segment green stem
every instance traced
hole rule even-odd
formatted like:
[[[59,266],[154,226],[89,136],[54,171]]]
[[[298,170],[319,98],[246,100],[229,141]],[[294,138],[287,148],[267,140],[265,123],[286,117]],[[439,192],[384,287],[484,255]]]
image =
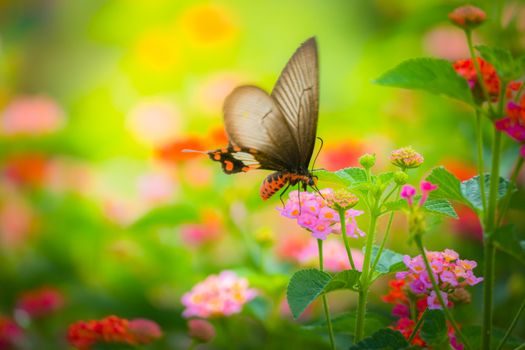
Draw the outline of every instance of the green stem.
[[[322,298],[323,306],[327,323],[328,333],[329,333],[330,345],[332,350],[335,350],[334,334],[333,331],[331,319],[328,305],[327,301],[326,294],[322,294]],[[324,271],[323,247],[323,242],[321,239],[317,239],[318,245],[318,249],[319,263],[320,271]]]
[[[525,343],[519,346],[512,350],[524,350],[525,348]]]
[[[498,350],[502,349],[512,332],[516,326],[521,315],[525,308],[525,299],[524,299],[517,313],[508,328],[504,336],[501,340],[496,350]]]
[[[341,227],[341,235],[342,235],[349,262],[353,270],[356,270],[355,264],[352,255],[349,244],[348,239],[346,232],[345,211],[344,209],[338,209]]]
[[[503,199],[501,208],[497,222],[498,227],[501,226],[504,217],[508,209],[509,204],[512,197],[512,192],[513,188],[516,184],[516,181],[520,171],[524,163],[524,158],[519,155],[512,174],[510,180],[509,186],[505,195]]]
[[[483,285],[484,293],[483,319],[482,330],[482,350],[489,350],[490,348],[492,331],[493,305],[492,301],[493,297],[494,277],[495,249],[492,236],[496,228],[496,217],[497,197],[499,181],[499,172],[501,144],[501,133],[494,128],[495,133],[494,137],[492,153],[492,166],[490,180],[490,185],[488,205],[488,211],[486,218],[484,241],[484,281]]]
[[[493,117],[495,115],[491,102],[489,94],[485,85],[485,82],[482,75],[480,66],[474,51],[474,48],[472,40],[472,33],[470,29],[465,30],[467,41],[468,46],[472,61],[476,72],[478,83],[482,91],[483,96],[487,102],[490,113]]]
[[[372,251],[378,217],[376,204],[374,204],[370,212],[370,220],[369,229],[367,234],[366,247],[360,282],[359,295],[358,301],[354,343],[356,343],[364,338],[364,331],[366,312],[367,296],[368,298],[369,281],[370,267]]]
[[[482,122],[480,113],[476,110],[476,130],[477,150],[477,154],[479,181],[480,191],[483,211],[482,212],[482,217],[479,221],[483,222],[483,217],[486,213],[487,207],[486,209],[486,204],[485,177],[484,171],[483,148]]]
[[[423,318],[423,313],[419,319],[418,319],[412,332],[409,338],[408,339],[408,343],[411,344],[411,343],[414,339],[416,336],[419,329],[422,324]]]
[[[196,349],[198,342],[193,339],[192,340],[188,348],[188,350],[192,350]]]
[[[426,270],[432,284],[432,286],[444,314],[454,329],[455,333],[468,350],[472,348],[459,328],[452,314],[445,303],[429,262],[423,245],[421,235],[415,235],[414,239],[419,249],[421,255],[425,264]]]

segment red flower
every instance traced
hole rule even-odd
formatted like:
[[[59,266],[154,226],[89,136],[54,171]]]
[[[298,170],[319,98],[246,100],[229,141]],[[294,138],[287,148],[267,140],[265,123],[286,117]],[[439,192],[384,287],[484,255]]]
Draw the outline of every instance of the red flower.
[[[457,73],[467,80],[467,82],[473,92],[475,98],[480,101],[484,101],[485,99],[481,88],[479,84],[475,67],[472,59],[468,59],[464,60],[459,60],[454,63],[453,67]],[[490,63],[478,57],[477,59],[479,64],[481,75],[482,75],[484,84],[490,99],[494,101],[498,99],[500,88],[500,81],[495,69]]]
[[[0,349],[4,350],[17,349],[17,343],[19,343],[23,335],[22,329],[11,319],[0,315]]]
[[[496,129],[504,132],[522,145],[520,152],[521,156],[525,158],[525,95],[521,98],[520,105],[513,102],[509,102],[506,109],[507,113],[507,117],[501,118],[503,119],[496,120],[495,125]]]
[[[483,23],[486,19],[486,15],[484,11],[474,6],[470,5],[466,5],[457,8],[448,15],[450,20],[455,24],[460,27],[464,29],[470,29],[475,27]]]
[[[129,320],[113,316],[109,316],[101,320],[81,321],[70,325],[68,332],[68,340],[71,345],[81,350],[88,350],[97,343],[119,343],[133,345],[149,343],[161,337],[162,333],[161,329],[155,322],[143,319]]]
[[[61,308],[64,304],[64,298],[61,292],[54,287],[44,286],[44,287],[23,293],[19,296],[17,304],[17,309],[21,310],[27,313],[29,316],[34,318],[48,315]]]
[[[7,179],[17,184],[23,185],[38,186],[43,184],[48,173],[48,161],[43,155],[37,154],[22,154],[14,156],[7,159],[5,164],[4,173]]]

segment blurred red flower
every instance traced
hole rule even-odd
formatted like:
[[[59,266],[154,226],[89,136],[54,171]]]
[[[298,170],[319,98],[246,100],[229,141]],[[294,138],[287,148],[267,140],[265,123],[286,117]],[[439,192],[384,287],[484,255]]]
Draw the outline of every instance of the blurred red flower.
[[[467,161],[453,158],[445,158],[441,162],[445,168],[456,176],[459,180],[464,181],[469,179],[477,175],[478,171],[475,165]]]
[[[47,177],[49,169],[48,159],[43,154],[33,154],[30,153],[26,154],[19,154],[9,157],[5,162],[3,173],[6,178],[13,183],[21,185],[38,186],[42,185],[45,181]]]
[[[16,324],[13,320],[9,318],[4,316],[0,316],[0,349],[5,350],[18,349],[17,344],[22,340],[23,334],[22,328]]]
[[[203,155],[197,152],[183,152],[184,149],[202,151],[206,150],[205,144],[199,137],[193,136],[187,136],[187,137],[176,140],[157,149],[156,152],[156,156],[160,159],[167,162],[179,162],[184,161],[198,157],[202,157]]]
[[[44,286],[34,290],[24,292],[18,297],[16,309],[26,312],[30,317],[35,318],[46,316],[62,308],[64,304],[64,297],[61,291],[56,288],[49,286]]]
[[[133,345],[146,344],[151,342],[161,337],[162,332],[159,326],[153,321],[142,319],[128,320],[111,315],[101,320],[79,321],[69,326],[68,334],[68,340],[71,345],[81,350],[89,350],[94,345],[98,343],[117,343]]]
[[[451,221],[452,229],[456,233],[466,238],[469,238],[477,240],[481,242],[483,239],[483,231],[477,215],[470,207],[458,205],[455,208],[459,218]]]
[[[320,157],[320,163],[327,169],[325,170],[333,171],[352,166],[358,166],[358,158],[364,151],[362,146],[356,142],[352,141],[345,141],[340,143],[327,145],[325,149],[321,152]]]

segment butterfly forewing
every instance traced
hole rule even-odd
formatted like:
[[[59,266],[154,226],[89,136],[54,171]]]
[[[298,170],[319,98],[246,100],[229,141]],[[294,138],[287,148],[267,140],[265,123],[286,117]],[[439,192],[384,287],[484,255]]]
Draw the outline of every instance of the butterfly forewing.
[[[307,168],[312,155],[315,143],[318,115],[318,63],[317,46],[315,38],[310,38],[297,50],[287,64],[280,76],[271,94],[290,128],[299,153],[299,166]]]
[[[300,155],[295,140],[285,119],[272,97],[263,90],[254,86],[242,86],[235,89],[226,99],[224,105],[224,119],[226,132],[232,145],[257,150],[262,169],[277,170],[289,170],[290,164],[297,164],[300,160]]]

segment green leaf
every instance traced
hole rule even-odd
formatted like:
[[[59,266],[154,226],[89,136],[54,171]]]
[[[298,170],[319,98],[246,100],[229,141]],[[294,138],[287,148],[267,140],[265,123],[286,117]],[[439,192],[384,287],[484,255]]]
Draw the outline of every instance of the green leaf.
[[[403,255],[388,249],[383,249],[381,255],[372,275],[372,281],[386,274],[402,271],[406,270],[406,266],[403,262]],[[379,250],[379,246],[375,245],[372,248],[371,262],[374,262],[376,257]],[[362,249],[365,250],[365,248]]]
[[[375,178],[373,179],[377,179],[378,182],[383,185],[389,184],[393,179],[394,177],[394,173],[392,172],[385,172],[373,177]]]
[[[353,167],[342,169],[335,172],[331,172],[324,170],[319,170],[315,172],[315,175],[320,179],[318,180],[337,184],[347,187],[355,187],[366,182],[367,182],[366,173],[363,168]]]
[[[460,187],[462,193],[464,197],[473,208],[478,210],[482,210],[481,192],[480,190],[479,175],[472,178],[462,182]],[[497,199],[498,201],[506,194],[509,187],[509,181],[501,177],[500,176],[498,187],[498,194]],[[490,190],[490,174],[484,174],[485,180],[485,191],[487,198]]]
[[[475,47],[480,53],[481,57],[493,65],[500,78],[508,82],[518,78],[522,75],[521,64],[519,60],[514,60],[509,50],[497,47],[491,47],[483,45],[480,45]]]
[[[438,184],[438,188],[430,194],[431,199],[443,199],[455,201],[467,204],[469,203],[463,196],[461,189],[461,183],[458,178],[443,167],[438,167],[433,169],[429,175],[426,180],[434,184]]]
[[[378,331],[371,336],[364,339],[358,343],[351,346],[349,350],[396,350],[403,349],[409,346],[407,341],[400,332],[387,328]]]
[[[471,326],[466,326],[462,329],[463,333],[470,343],[472,349],[482,349],[481,342],[482,327],[475,325],[469,325]],[[496,327],[492,327],[492,336],[490,349],[495,349],[505,334],[505,330]],[[504,348],[505,349],[513,349],[525,343],[525,339],[521,339],[515,336],[511,335],[508,339]]]
[[[451,217],[457,219],[458,216],[451,204],[448,200],[444,199],[429,199],[424,203],[423,208],[431,214],[436,214]]]
[[[158,207],[148,212],[132,224],[130,228],[140,230],[152,227],[165,226],[175,226],[185,222],[195,221],[200,219],[195,208],[185,205],[170,205],[168,206]]]
[[[423,323],[421,329],[420,335],[423,340],[428,344],[433,346],[433,348],[439,348],[444,345],[447,345],[448,342],[447,327],[444,314],[442,310],[431,310],[427,309],[423,314]]]
[[[457,219],[458,218],[457,214],[449,201],[445,199],[439,199],[429,198],[422,207],[430,214],[435,215],[445,216]],[[404,198],[399,200],[393,201],[385,203],[384,207],[385,207],[387,212],[390,211],[396,211],[404,209],[408,209],[408,203]],[[417,202],[422,196],[416,196],[413,201]]]
[[[436,94],[444,95],[467,103],[475,106],[470,89],[465,79],[458,75],[453,68],[451,63],[447,60],[430,58],[418,58],[404,61],[396,67],[385,73],[374,82],[380,85],[389,86],[418,90],[421,90]]]
[[[341,314],[331,319],[334,332],[341,333],[352,334],[353,336],[355,329],[356,315],[355,311],[345,313]],[[368,310],[366,316],[365,331],[365,335],[371,335],[380,329],[388,327],[392,322],[391,318],[387,317],[382,314]],[[304,326],[303,328],[311,330],[325,330],[327,325],[326,320],[322,319],[314,323]]]
[[[345,270],[338,273],[333,277],[329,274],[315,269],[305,269],[296,272],[292,277],[287,288],[287,299],[294,318],[298,318],[311,303],[322,294],[341,289],[350,289],[355,290],[360,277],[360,271]]]
[[[358,284],[361,274],[359,271],[351,270],[345,270],[336,274],[332,279],[326,286],[322,292],[327,293],[335,290],[344,289],[350,289],[358,292]]]
[[[516,237],[514,227],[513,225],[507,225],[497,229],[493,235],[493,240],[494,244],[497,248],[519,260],[521,262],[525,264],[525,240],[520,240]]]

